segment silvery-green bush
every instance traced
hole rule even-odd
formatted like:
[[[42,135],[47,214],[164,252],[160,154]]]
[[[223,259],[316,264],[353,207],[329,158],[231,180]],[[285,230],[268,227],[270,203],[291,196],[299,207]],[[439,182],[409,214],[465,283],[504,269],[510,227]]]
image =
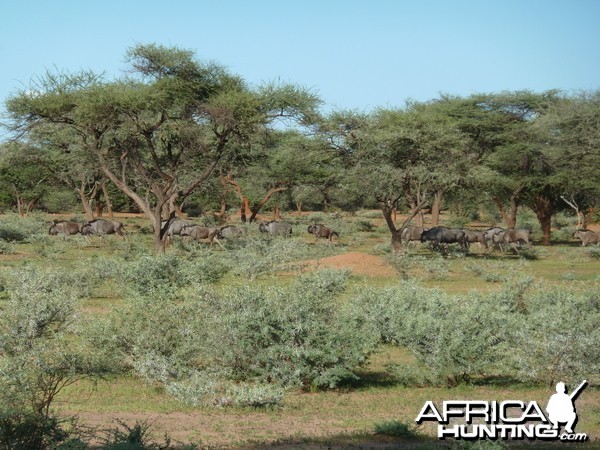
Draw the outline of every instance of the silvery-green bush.
[[[395,367],[393,371],[405,381],[414,381],[417,385],[432,383],[452,384],[483,376],[501,376],[529,382],[554,383],[558,381],[573,381],[596,376],[600,371],[600,333],[597,326],[600,321],[600,300],[596,290],[589,290],[578,293],[573,291],[571,286],[550,287],[535,283],[531,278],[517,278],[508,283],[499,291],[487,294],[452,295],[436,290],[424,288],[413,282],[405,282],[393,287],[381,289],[368,289],[360,292],[354,300],[364,312],[363,316],[374,324],[379,331],[381,341],[409,348],[420,365],[406,369]],[[416,379],[423,374],[421,382]]]
[[[539,287],[531,291],[523,301],[524,310],[518,332],[518,343],[513,354],[519,380],[541,382],[553,385],[558,381],[579,383],[581,380],[596,376],[600,371],[600,295],[597,289],[581,292],[574,292],[572,286]]]
[[[52,270],[30,266],[26,266],[3,273],[2,282],[7,299],[2,303],[0,317],[0,446],[4,448],[49,448],[70,438],[72,432],[64,428],[52,408],[55,397],[65,387],[83,378],[102,376],[112,370],[112,359],[109,355],[91,346],[84,328],[80,326],[79,302],[85,292],[77,286],[78,273],[74,271]]]
[[[376,326],[383,341],[406,347],[413,353],[419,363],[427,368],[430,379],[443,383],[452,384],[483,374],[494,374],[504,371],[501,357],[508,348],[513,339],[513,325],[510,320],[506,320],[506,307],[485,297],[472,296],[452,296],[438,290],[424,288],[413,282],[404,282],[390,288],[369,290],[359,295],[356,300],[367,310],[366,315]]]
[[[229,269],[228,264],[216,255],[208,253],[200,257],[192,258],[183,256],[176,253],[170,252],[152,255],[142,255],[123,264],[120,273],[127,285],[137,293],[143,295],[177,295],[177,291],[181,288],[193,284],[213,283],[222,278]]]
[[[180,298],[141,295],[130,298],[126,307],[112,318],[117,336],[112,342],[120,343],[119,350],[129,362],[131,368],[146,380],[163,382],[169,393],[191,404],[218,403],[220,398],[230,399],[224,402],[253,405],[279,402],[285,388],[296,387],[306,389],[335,387],[345,380],[356,379],[356,370],[365,363],[379,340],[374,326],[346,306],[339,304],[348,278],[348,272],[328,270],[305,275],[289,286],[265,286],[227,289],[224,293],[202,286],[189,287]]]

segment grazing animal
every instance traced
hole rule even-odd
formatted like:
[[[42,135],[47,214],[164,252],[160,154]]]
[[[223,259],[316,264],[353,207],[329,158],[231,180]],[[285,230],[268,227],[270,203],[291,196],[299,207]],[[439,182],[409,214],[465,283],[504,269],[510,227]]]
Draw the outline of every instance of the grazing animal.
[[[245,236],[247,231],[246,228],[242,227],[238,227],[230,225],[226,226],[224,226],[220,228],[220,232],[223,237],[226,238],[237,238]]]
[[[430,230],[427,228],[419,227],[410,225],[402,230],[401,238],[404,242],[408,244],[409,242],[416,241],[421,241],[421,237],[424,232]]]
[[[458,243],[462,249],[466,249],[465,232],[460,229],[451,229],[444,227],[436,227],[424,232],[421,237],[421,242],[425,242],[430,241],[434,242],[435,246],[439,248],[441,244],[447,244]]]
[[[321,224],[315,224],[308,226],[308,233],[312,234],[316,237],[315,241],[321,238],[325,238],[332,242],[333,236],[339,237],[339,233],[330,228],[326,227]]]
[[[582,248],[589,244],[600,244],[600,232],[596,232],[588,230],[579,230],[574,233],[574,238],[580,239],[582,242]]]
[[[259,226],[259,231],[263,233],[268,233],[271,235],[292,235],[292,227],[290,223],[286,222],[268,221],[270,222],[261,222]]]
[[[513,243],[518,243],[522,242],[531,247],[530,240],[530,231],[526,229],[508,229],[504,231],[503,238],[504,244],[507,245]]]
[[[49,230],[49,234],[52,235],[62,234],[67,235],[73,235],[78,234],[82,232],[82,228],[84,224],[77,222],[72,221],[56,222],[54,220]]]
[[[465,237],[465,242],[468,248],[469,244],[474,243],[480,243],[484,248],[488,248],[487,240],[484,231],[479,231],[464,229]]]
[[[122,223],[117,221],[109,221],[101,219],[97,219],[89,222],[83,225],[81,230],[81,234],[87,236],[95,234],[101,236],[102,238],[106,235],[111,234],[115,234],[119,235],[124,240],[126,232]]]
[[[192,225],[188,226],[184,226],[179,234],[183,237],[188,236],[198,241],[207,240],[212,244],[216,243],[222,247],[223,247],[217,238],[222,237],[219,228],[210,228],[197,225]]]
[[[488,242],[488,246],[491,242],[493,246],[496,246],[501,248],[501,240],[497,240],[497,236],[505,231],[503,230],[505,229],[498,227],[493,227],[484,231],[485,240]]]
[[[187,221],[179,219],[174,219],[170,224],[168,228],[165,233],[168,238],[171,239],[176,235],[180,235],[182,229],[186,226],[192,225]],[[166,225],[167,221],[161,221],[161,229]]]

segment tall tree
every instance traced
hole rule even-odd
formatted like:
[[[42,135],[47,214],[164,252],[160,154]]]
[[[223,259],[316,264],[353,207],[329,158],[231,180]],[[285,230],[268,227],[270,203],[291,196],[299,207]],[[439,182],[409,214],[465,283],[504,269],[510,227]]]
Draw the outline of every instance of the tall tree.
[[[46,193],[51,182],[51,175],[40,162],[40,156],[35,148],[25,144],[15,142],[13,143],[5,143],[0,148],[0,184],[10,195],[19,215],[24,216],[34,208]]]
[[[161,226],[161,221],[174,216],[174,204],[183,201],[207,181],[227,153],[244,151],[244,144],[257,130],[268,126],[281,116],[307,123],[313,116],[320,100],[310,92],[295,86],[270,84],[255,90],[250,89],[241,79],[215,64],[198,62],[191,51],[152,45],[139,45],[128,51],[127,58],[130,68],[131,77],[107,83],[90,74],[57,77],[46,76],[38,88],[22,92],[7,101],[7,108],[13,119],[13,130],[27,133],[39,126],[51,124],[71,129],[78,138],[78,142],[94,159],[98,169],[124,193],[133,200],[153,224],[155,249],[163,251],[166,226]]]

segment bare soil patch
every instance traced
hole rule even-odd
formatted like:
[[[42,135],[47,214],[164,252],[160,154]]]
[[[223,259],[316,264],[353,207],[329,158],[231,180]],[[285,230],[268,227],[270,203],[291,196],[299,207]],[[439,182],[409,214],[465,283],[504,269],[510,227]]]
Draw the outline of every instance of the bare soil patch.
[[[313,260],[302,261],[302,263],[310,269],[324,268],[349,269],[356,275],[363,275],[381,277],[396,276],[397,274],[393,267],[389,264],[381,257],[360,252],[350,252],[339,255]]]

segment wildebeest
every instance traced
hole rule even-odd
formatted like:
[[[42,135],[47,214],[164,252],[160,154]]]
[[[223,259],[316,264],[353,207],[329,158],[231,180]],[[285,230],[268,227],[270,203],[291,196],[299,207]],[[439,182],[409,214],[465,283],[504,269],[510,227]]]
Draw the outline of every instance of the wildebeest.
[[[493,239],[494,245],[499,246],[501,250],[505,251],[512,243],[512,247],[518,252],[517,246],[513,244],[526,243],[529,248],[531,246],[529,238],[530,236],[530,231],[526,229],[507,229],[493,235]]]
[[[478,231],[474,230],[464,229],[465,237],[465,242],[467,247],[472,243],[480,243],[484,248],[488,248],[487,240],[484,231]]]
[[[115,234],[119,235],[123,239],[125,239],[125,235],[126,233],[123,225],[121,222],[112,220],[108,221],[103,219],[97,219],[87,223],[83,225],[81,230],[81,234],[87,236],[94,234],[103,237],[108,234]]]
[[[179,219],[174,219],[170,224],[164,235],[168,236],[169,239],[176,235],[180,235],[182,229],[186,226],[192,225],[187,221]],[[166,225],[167,221],[161,221],[161,229]]]
[[[582,242],[582,248],[589,244],[600,244],[600,232],[596,232],[588,230],[579,230],[574,233],[574,238],[580,239]]]
[[[330,228],[325,226],[321,224],[312,224],[307,228],[308,233],[312,234],[316,237],[315,241],[321,238],[325,238],[332,242],[333,236],[339,237],[339,233]]]
[[[219,228],[210,228],[197,225],[191,225],[189,226],[185,226],[181,229],[180,234],[183,237],[188,236],[198,241],[204,240],[208,240],[211,244],[216,243],[222,247],[223,247],[217,238],[222,237]]]
[[[421,237],[423,233],[429,229],[421,227],[409,225],[402,230],[401,237],[402,241],[408,243],[414,241],[421,241]]]
[[[530,246],[530,231],[526,229],[508,229],[504,231],[503,238],[504,244],[518,243],[522,242]]]
[[[263,233],[268,233],[271,235],[292,235],[292,226],[290,223],[286,222],[268,221],[270,222],[261,222],[259,226],[259,231]]]
[[[70,221],[66,221],[62,222],[53,222],[49,230],[49,234],[52,235],[62,234],[67,235],[73,235],[78,234],[82,232],[82,228],[84,224],[78,222]]]
[[[493,227],[488,229],[483,232],[484,234],[485,240],[489,243],[491,242],[493,246],[497,246],[501,248],[501,246],[502,240],[497,238],[499,234],[504,232],[504,229],[499,227]]]
[[[425,242],[430,241],[434,242],[435,246],[439,248],[441,244],[447,244],[458,243],[462,249],[466,249],[465,236],[465,232],[461,229],[451,229],[444,227],[436,227],[423,232],[421,238],[421,242]]]
[[[243,237],[246,233],[247,232],[246,228],[231,225],[227,225],[220,228],[220,232],[223,237],[226,238],[236,238]]]

